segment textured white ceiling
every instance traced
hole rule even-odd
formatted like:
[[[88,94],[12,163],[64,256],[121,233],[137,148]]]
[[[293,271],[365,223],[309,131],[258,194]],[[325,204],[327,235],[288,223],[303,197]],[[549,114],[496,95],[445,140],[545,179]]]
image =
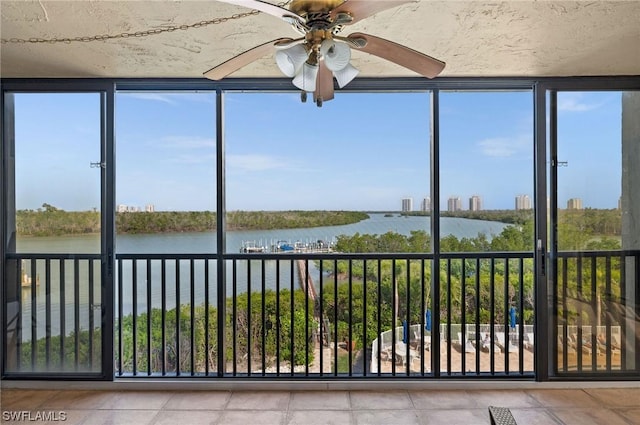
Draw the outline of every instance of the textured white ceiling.
[[[343,34],[357,31],[379,36],[403,44],[446,62],[442,76],[561,76],[640,75],[640,1],[443,1],[421,0],[379,14],[348,27]],[[283,21],[268,15],[260,14],[219,24],[143,37],[131,37],[108,41],[60,43],[4,43],[0,45],[1,77],[201,77],[203,72],[237,54],[254,46],[279,37],[294,37],[298,34]],[[2,0],[0,30],[2,39],[63,38],[142,31],[192,24],[197,22],[230,16],[248,9],[212,1],[157,0],[153,1],[53,1],[41,0],[9,1]],[[362,52],[354,52],[352,63],[361,70],[362,76],[415,76],[413,72]],[[230,77],[260,77],[281,76],[272,58],[266,57],[235,73]]]

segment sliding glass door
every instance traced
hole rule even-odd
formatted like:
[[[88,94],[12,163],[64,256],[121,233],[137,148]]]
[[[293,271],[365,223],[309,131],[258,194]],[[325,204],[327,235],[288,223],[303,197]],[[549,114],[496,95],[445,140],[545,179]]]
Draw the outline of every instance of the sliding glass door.
[[[116,176],[116,247],[114,363],[116,376],[183,375],[201,375],[214,373],[217,350],[216,305],[217,296],[216,249],[216,98],[213,92],[123,91],[116,92],[116,111],[115,122],[117,171]]]
[[[5,178],[12,189],[5,194],[7,219],[6,256],[3,291],[4,307],[4,373],[9,376],[22,376],[105,377],[103,354],[104,325],[108,310],[103,302],[107,283],[104,277],[106,258],[103,252],[103,184],[106,167],[103,151],[104,93],[7,93],[4,100],[6,115],[4,156]]]
[[[640,184],[640,173],[635,165],[640,152],[637,141],[640,133],[637,118],[640,113],[640,93],[617,91],[550,92],[550,152],[551,182],[550,216],[552,225],[552,257],[554,261],[553,290],[555,317],[553,332],[555,349],[551,362],[555,363],[554,372],[560,375],[624,374],[638,370],[638,339],[640,324],[638,313],[638,264],[640,244],[638,222],[634,219],[640,212],[640,199],[631,187]]]
[[[462,91],[441,91],[440,96],[440,158],[439,165],[440,193],[440,266],[443,272],[440,278],[440,320],[445,338],[451,342],[442,353],[443,373],[475,375],[486,374],[534,374],[535,273],[534,268],[534,138],[532,90],[488,91]]]

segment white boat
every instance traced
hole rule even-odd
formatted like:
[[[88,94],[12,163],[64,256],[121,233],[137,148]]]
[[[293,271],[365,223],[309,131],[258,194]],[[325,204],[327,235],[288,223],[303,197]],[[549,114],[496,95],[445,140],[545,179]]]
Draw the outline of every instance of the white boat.
[[[240,249],[240,253],[262,253],[266,251],[266,247],[258,245],[255,241],[243,241]]]

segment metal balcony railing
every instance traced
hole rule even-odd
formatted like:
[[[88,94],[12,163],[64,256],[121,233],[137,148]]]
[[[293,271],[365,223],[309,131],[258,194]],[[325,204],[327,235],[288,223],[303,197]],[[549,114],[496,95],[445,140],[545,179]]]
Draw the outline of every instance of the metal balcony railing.
[[[555,334],[557,350],[556,372],[560,375],[595,374],[613,376],[623,374],[636,373],[640,368],[638,352],[640,345],[640,321],[638,301],[640,287],[638,281],[640,266],[638,251],[589,251],[587,252],[559,252],[557,262],[557,283],[554,294],[557,323]]]
[[[4,363],[5,373],[57,373],[97,373],[101,371],[102,358],[101,345],[101,307],[101,255],[49,254],[11,254],[6,261],[4,293],[5,306]]]
[[[471,254],[442,255],[436,278],[433,271],[433,256],[429,254],[253,254],[224,255],[224,323],[219,323],[219,294],[216,257],[204,255],[119,255],[116,337],[116,376],[296,377],[305,378],[488,376],[533,376],[533,262],[531,253]]]
[[[533,327],[536,278],[532,253],[445,253],[436,258],[431,254],[306,254],[302,253],[201,254],[117,254],[115,279],[114,367],[116,377],[169,377],[337,379],[363,378],[534,377],[534,353],[537,344],[552,345],[554,371],[557,376],[615,376],[637,373],[636,333],[640,323],[635,305],[628,296],[637,292],[638,252],[604,251],[600,252],[562,252],[555,261],[557,282],[552,292],[553,305],[548,313],[552,341],[537,341]],[[49,254],[9,254],[5,265],[5,375],[100,372],[102,360],[101,259],[99,255]]]

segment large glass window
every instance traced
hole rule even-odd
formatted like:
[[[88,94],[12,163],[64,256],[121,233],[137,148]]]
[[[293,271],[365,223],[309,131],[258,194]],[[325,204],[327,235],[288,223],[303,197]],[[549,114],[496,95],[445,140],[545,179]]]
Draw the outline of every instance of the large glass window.
[[[558,232],[558,248],[564,251],[607,248],[616,249],[621,248],[622,204],[622,142],[621,137],[622,92],[560,92],[557,96],[558,131],[557,164],[558,180],[557,184]]]
[[[444,253],[469,253],[465,255],[445,255],[440,263],[440,319],[444,336],[453,348],[443,353],[447,371],[476,373],[487,372],[533,371],[534,270],[533,265],[533,211],[534,165],[532,91],[504,91],[474,92],[442,92],[440,96],[440,161],[439,165],[440,187],[440,251]],[[500,252],[519,251],[518,255],[497,254],[479,260],[472,252]]]
[[[15,146],[16,252],[52,252],[99,253],[101,193],[100,95],[95,93],[85,94],[54,93],[15,94]]]
[[[5,92],[3,180],[6,184],[4,219],[7,237],[3,269],[4,373],[97,378],[114,363],[117,376],[295,376],[380,376],[534,375],[534,353],[548,358],[552,376],[636,375],[640,358],[637,270],[640,259],[640,200],[636,197],[640,94],[632,91],[548,91],[548,157],[534,162],[534,112],[533,91],[484,90],[341,93],[321,108],[300,102],[299,93],[236,91],[223,93],[224,114],[217,110],[215,92],[116,91],[113,147],[110,140],[108,93]],[[549,204],[548,217],[535,217],[548,230],[550,256],[536,258],[549,269],[550,309],[535,312],[536,285],[545,275],[534,268],[534,208]],[[114,295],[114,357],[104,358],[104,321]],[[116,252],[103,234],[113,231],[102,208],[114,193]],[[548,172],[549,200],[534,199],[534,177]],[[550,340],[534,338],[534,323],[545,324],[548,315]],[[219,213],[224,213],[224,235],[216,234]],[[431,121],[431,104],[438,105],[437,127]],[[116,187],[107,187],[113,169]],[[116,148],[114,161],[107,163],[112,147]],[[217,124],[224,126],[218,141]]]
[[[116,317],[115,354],[117,374],[162,373],[178,375],[190,364],[192,373],[202,373],[209,365],[212,343],[216,341],[216,325],[204,326],[215,314],[216,267],[213,258],[216,251],[216,98],[213,92],[135,92],[123,91],[116,94],[116,278]],[[198,344],[198,354],[193,344]],[[196,331],[200,339],[195,340]]]
[[[361,93],[339,94],[337,99],[320,108],[300,103],[299,94],[232,93],[226,94],[225,129],[227,212],[227,252],[237,252],[244,247],[258,245],[270,251],[285,249],[289,246],[323,243],[341,243],[339,250],[354,252],[366,250],[380,252],[406,251],[410,242],[420,243],[420,251],[430,251],[429,244],[415,236],[411,240],[412,232],[429,233],[430,193],[430,94],[423,93]],[[353,236],[375,236],[375,243],[364,244]]]
[[[379,352],[390,349],[395,332],[405,323],[414,344],[418,344],[423,326],[430,285],[430,262],[421,260],[342,260],[335,263],[329,256],[317,261],[287,260],[287,253],[430,253],[430,148],[430,92],[407,92],[403,93],[342,93],[321,108],[302,104],[298,93],[227,93],[225,107],[225,141],[227,228],[227,252],[284,254],[276,261],[237,261],[229,265],[228,275],[234,279],[226,288],[238,307],[230,321],[235,324],[233,370],[272,369],[268,356],[260,355],[260,338],[279,340],[287,362],[300,367],[314,359],[313,366],[325,373],[343,373],[352,371],[357,349],[364,353],[383,339]],[[278,321],[260,334],[261,324],[255,325],[258,312],[247,313],[262,303],[262,311],[281,311],[281,317],[269,317],[268,322]],[[380,364],[369,356],[360,367],[359,375],[376,367],[382,370],[393,366],[388,360]],[[303,347],[304,335],[315,335],[322,346]],[[430,367],[429,359],[423,357],[412,365],[419,370]],[[282,306],[295,305],[296,314],[290,316]],[[296,328],[296,336],[289,336],[286,331]],[[302,296],[306,291],[312,297],[308,302]],[[302,312],[309,314],[306,322],[302,321]],[[247,299],[245,292],[256,293]],[[274,298],[272,290],[282,294]],[[291,351],[294,340],[297,348]]]
[[[533,244],[533,104],[531,91],[513,92],[441,92],[440,97],[440,172],[441,252],[490,250],[495,251],[523,251],[532,250]]]
[[[637,300],[636,252],[640,247],[635,217],[640,206],[632,188],[640,183],[634,159],[638,157],[637,139],[638,135],[637,118],[640,107],[640,97],[637,92],[557,92],[557,128],[557,160],[551,162],[557,174],[556,188],[557,246],[556,298],[557,302],[557,371],[561,373],[588,373],[632,370],[636,368],[636,355],[638,319],[633,300]],[[620,254],[620,249],[625,249],[628,254]]]
[[[173,253],[215,253],[216,163],[216,144],[215,95],[211,93],[137,92],[118,92],[116,96],[116,224],[118,252]]]
[[[6,273],[3,279],[7,319],[6,373],[98,373],[102,370],[101,271],[101,180],[103,167],[101,163],[101,95],[97,93],[17,93],[8,95],[13,100],[14,130],[15,210],[15,243],[9,245],[10,259],[5,263]]]

